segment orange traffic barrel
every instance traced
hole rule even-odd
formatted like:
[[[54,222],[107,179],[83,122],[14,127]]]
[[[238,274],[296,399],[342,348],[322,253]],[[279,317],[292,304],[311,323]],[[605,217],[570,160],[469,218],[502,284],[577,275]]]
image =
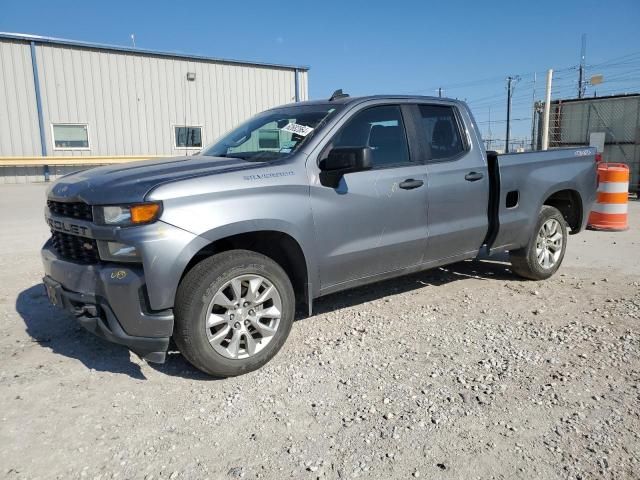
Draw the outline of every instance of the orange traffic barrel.
[[[617,231],[622,231],[628,229],[628,199],[629,177],[629,168],[626,164],[616,163],[598,163],[598,179],[597,196],[596,201],[592,208],[588,222],[589,227],[596,230]]]

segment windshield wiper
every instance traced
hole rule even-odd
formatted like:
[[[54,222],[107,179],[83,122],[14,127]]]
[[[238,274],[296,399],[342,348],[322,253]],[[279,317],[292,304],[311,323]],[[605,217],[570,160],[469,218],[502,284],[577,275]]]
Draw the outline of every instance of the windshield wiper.
[[[246,160],[247,159],[243,156],[241,155],[237,155],[225,153],[216,154],[208,153],[206,154],[202,154],[202,156],[208,156],[222,158],[237,158]]]
[[[279,152],[263,151],[261,152],[257,152],[244,159],[247,161],[257,161],[255,162],[277,160],[283,156]]]

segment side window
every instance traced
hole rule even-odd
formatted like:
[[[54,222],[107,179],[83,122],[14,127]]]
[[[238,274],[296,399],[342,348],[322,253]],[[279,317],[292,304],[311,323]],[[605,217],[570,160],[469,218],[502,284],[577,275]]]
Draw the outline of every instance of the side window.
[[[349,120],[332,141],[332,147],[359,147],[368,146],[373,150],[373,164],[374,168],[406,163],[410,161],[405,131],[400,108],[396,106],[378,106],[361,111]]]
[[[426,140],[430,146],[432,160],[441,160],[453,157],[463,152],[465,148],[453,107],[437,105],[419,105],[422,121],[422,127]]]

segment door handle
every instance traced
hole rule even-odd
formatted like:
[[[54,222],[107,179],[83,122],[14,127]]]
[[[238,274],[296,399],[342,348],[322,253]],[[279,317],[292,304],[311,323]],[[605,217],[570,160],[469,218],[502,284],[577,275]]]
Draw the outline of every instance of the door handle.
[[[465,175],[465,180],[472,182],[477,181],[483,178],[483,174],[479,172],[469,172],[469,173]]]
[[[399,184],[399,188],[407,190],[413,189],[421,187],[424,183],[422,180],[411,179],[407,179]]]

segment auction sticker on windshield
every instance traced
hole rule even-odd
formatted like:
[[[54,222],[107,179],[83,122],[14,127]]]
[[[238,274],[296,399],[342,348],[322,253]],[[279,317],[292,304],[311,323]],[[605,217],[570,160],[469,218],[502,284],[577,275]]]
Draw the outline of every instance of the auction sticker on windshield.
[[[313,131],[313,128],[307,126],[294,123],[290,123],[280,129],[283,131],[286,131],[306,137],[310,133]]]

